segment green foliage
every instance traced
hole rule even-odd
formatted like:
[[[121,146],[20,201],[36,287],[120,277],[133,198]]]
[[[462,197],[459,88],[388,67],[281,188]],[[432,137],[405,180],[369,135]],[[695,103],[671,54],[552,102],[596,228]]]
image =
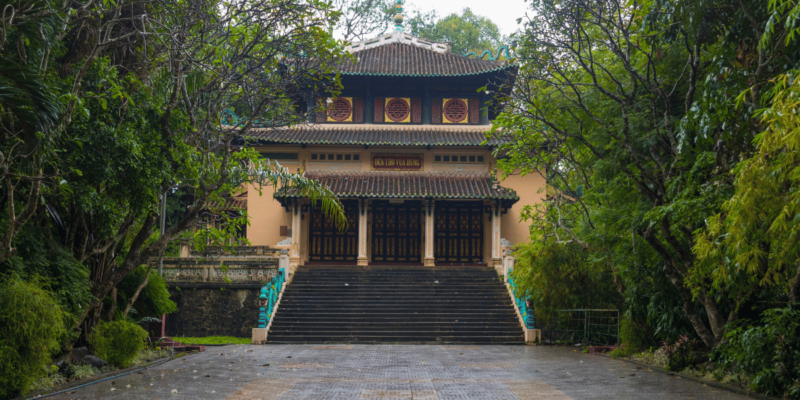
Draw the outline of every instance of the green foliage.
[[[610,355],[615,356],[626,356],[643,350],[647,348],[651,345],[652,341],[647,332],[647,327],[638,324],[625,315],[623,315],[620,320],[620,336],[621,346],[613,351]]]
[[[778,286],[789,292],[791,283],[800,272],[797,267],[797,259],[800,255],[800,221],[797,217],[800,213],[800,119],[796,112],[800,102],[800,80],[794,73],[776,77],[775,86],[769,94],[772,98],[771,105],[760,111],[761,121],[767,128],[754,139],[759,149],[752,157],[738,164],[733,172],[736,176],[736,194],[723,204],[721,212],[708,218],[706,227],[696,232],[694,251],[702,262],[695,272],[694,280],[711,279],[718,288],[740,288],[747,291],[752,291],[765,286]]]
[[[781,185],[779,177],[793,175],[794,161],[771,169],[752,169],[752,178],[735,178],[747,168],[736,165],[756,152],[756,147],[768,142],[767,135],[755,136],[767,122],[794,129],[797,92],[786,92],[785,106],[772,114],[756,112],[770,99],[781,99],[770,89],[780,85],[779,77],[796,64],[799,45],[782,40],[794,28],[793,3],[782,11],[775,4],[788,2],[739,1],[681,2],[662,1],[593,3],[582,0],[533,0],[531,16],[518,40],[517,55],[520,66],[515,89],[502,99],[504,112],[495,120],[494,131],[486,137],[505,139],[496,151],[503,174],[545,173],[549,184],[544,203],[526,208],[522,217],[531,223],[532,236],[546,257],[579,275],[587,270],[609,274],[613,279],[602,281],[618,290],[632,320],[646,323],[655,340],[674,342],[685,332],[712,348],[720,345],[728,323],[744,315],[758,314],[774,300],[787,297],[790,278],[796,275],[797,244],[793,225],[799,210],[786,206],[794,200],[794,185]],[[777,13],[771,25],[774,45],[757,47],[765,25]],[[762,152],[777,158],[785,148],[797,153],[790,139]],[[559,284],[528,289],[558,294]],[[554,252],[575,253],[581,251],[580,262],[560,262],[576,258],[576,254],[550,255]],[[745,230],[744,241],[738,240],[735,230]],[[753,219],[741,219],[733,213],[740,212]],[[733,210],[726,202],[741,202]],[[773,219],[778,230],[769,232]]]
[[[145,348],[148,334],[144,329],[133,323],[126,320],[116,320],[118,321],[106,322],[96,325],[89,336],[89,342],[97,357],[103,359],[112,364],[121,368],[126,368],[132,365],[141,350]]]
[[[65,335],[64,321],[66,317],[65,313],[52,292],[45,289],[42,284],[35,281],[27,282],[13,276],[0,282],[0,398],[12,398],[24,393],[35,380],[46,374],[46,367],[50,361],[51,355],[59,351],[61,338]]]
[[[196,344],[200,345],[213,344],[251,344],[251,338],[243,338],[224,336],[210,336],[208,337],[173,337],[173,339],[182,343],[187,344]]]
[[[736,372],[743,372],[753,377],[751,384],[752,388],[757,391],[790,399],[800,399],[800,315],[799,304],[784,308],[770,309],[763,313],[764,317],[759,326],[750,326],[746,324],[730,331],[726,334],[727,345],[717,348],[717,362]]]
[[[590,308],[616,308],[622,305],[622,300],[614,288],[611,274],[586,261],[587,253],[574,246],[558,244],[551,240],[520,244],[514,254],[516,258],[515,267],[512,273],[517,289],[517,297],[529,297],[533,303],[537,321],[541,324],[547,324],[552,311],[559,309]],[[571,251],[566,251],[563,247],[571,247]]]
[[[34,225],[28,225],[15,237],[14,244],[17,249],[17,255],[12,257],[0,265],[0,274],[13,274],[25,280],[39,280],[47,285],[48,289],[53,292],[51,297],[60,304],[65,313],[64,324],[69,333],[64,339],[75,339],[76,333],[70,331],[72,327],[92,298],[90,291],[89,273],[87,268],[75,259],[70,252],[56,241],[51,235],[48,228],[44,228]]]
[[[696,339],[689,339],[689,335],[682,335],[678,340],[672,343],[667,341],[663,342],[662,348],[666,356],[667,361],[666,370],[676,371],[680,371],[688,367],[693,364],[694,358],[693,351],[697,350],[698,346],[698,343]]]
[[[6,3],[4,12],[15,20],[0,27],[0,136],[0,198],[2,202],[0,241],[0,269],[19,271],[45,268],[53,271],[40,274],[47,279],[74,317],[70,325],[92,326],[109,293],[122,282],[126,275],[163,253],[169,242],[186,236],[206,216],[227,213],[216,208],[223,199],[244,188],[254,195],[268,189],[294,188],[319,202],[344,227],[345,219],[339,202],[328,188],[263,159],[246,145],[249,130],[256,125],[287,126],[305,121],[307,116],[294,102],[298,87],[334,93],[340,88],[333,66],[342,62],[342,42],[334,40],[329,30],[339,14],[329,1],[313,0],[300,3],[275,1],[203,2],[114,1],[89,3],[76,13],[73,3],[33,0],[24,4]],[[207,235],[192,238],[207,244],[231,243],[247,220],[246,214],[232,215]],[[145,291],[136,311],[149,315],[171,309],[156,279]],[[167,228],[158,230],[159,202],[166,191],[171,201]],[[232,122],[220,116],[230,108],[243,118]],[[29,224],[37,227],[33,238],[20,238]],[[135,34],[143,26],[159,26],[147,35]],[[89,32],[102,41],[88,40],[79,32]],[[120,296],[131,296],[128,280]],[[183,48],[181,56],[170,49]]]
[[[168,314],[177,311],[177,305],[171,300],[167,287],[167,282],[163,277],[159,275],[157,269],[153,268],[150,272],[147,285],[142,289],[133,306],[131,314],[135,308],[135,319],[140,319],[146,317],[160,318],[164,314]],[[129,298],[133,296],[136,290],[144,281],[145,275],[147,271],[147,266],[142,265],[133,271],[124,278],[118,286],[118,302],[121,304],[126,304]]]
[[[457,54],[465,54],[471,51],[475,52],[479,55],[485,50],[491,50],[494,54],[500,46],[507,45],[507,39],[501,34],[497,25],[488,18],[474,14],[469,8],[465,8],[461,15],[455,13],[440,19],[435,15],[418,14],[408,22],[410,34],[426,39],[442,42],[451,42],[451,50]]]
[[[384,33],[391,24],[395,14],[395,9],[396,1],[392,0],[332,0],[333,9],[339,10],[335,30],[340,33],[344,40],[351,41],[365,40]]]

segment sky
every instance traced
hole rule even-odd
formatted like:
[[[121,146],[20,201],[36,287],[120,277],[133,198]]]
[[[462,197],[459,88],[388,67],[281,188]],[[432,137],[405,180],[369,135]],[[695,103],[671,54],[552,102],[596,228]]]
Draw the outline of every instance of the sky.
[[[453,13],[460,13],[465,8],[470,8],[474,14],[487,17],[497,25],[503,35],[508,35],[516,31],[519,26],[516,21],[518,18],[523,17],[528,10],[528,4],[523,0],[406,0],[405,9],[418,9],[424,12],[435,10],[440,18]],[[410,14],[405,13],[407,17]]]

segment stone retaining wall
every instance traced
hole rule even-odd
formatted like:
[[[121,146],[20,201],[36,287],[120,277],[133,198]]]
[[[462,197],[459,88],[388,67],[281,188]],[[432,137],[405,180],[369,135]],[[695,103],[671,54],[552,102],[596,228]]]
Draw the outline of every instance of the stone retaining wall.
[[[239,285],[203,284],[184,283],[170,285],[169,291],[172,299],[177,305],[179,311],[166,315],[166,336],[186,336],[193,337],[216,336],[250,337],[253,328],[258,326],[258,314],[259,310],[258,299],[260,284]]]

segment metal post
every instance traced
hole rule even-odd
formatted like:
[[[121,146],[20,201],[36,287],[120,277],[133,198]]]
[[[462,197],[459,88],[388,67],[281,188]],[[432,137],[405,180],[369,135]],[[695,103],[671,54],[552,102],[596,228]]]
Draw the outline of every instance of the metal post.
[[[167,201],[167,191],[165,191],[162,196],[161,213],[160,236],[163,237],[165,230],[166,213]],[[164,256],[163,251],[160,258],[159,272],[159,276],[163,276],[163,260]]]
[[[585,328],[584,333],[584,340],[582,340],[586,343],[588,343],[588,325],[589,327],[588,322],[589,311],[587,310],[585,311],[584,312],[584,324]]]

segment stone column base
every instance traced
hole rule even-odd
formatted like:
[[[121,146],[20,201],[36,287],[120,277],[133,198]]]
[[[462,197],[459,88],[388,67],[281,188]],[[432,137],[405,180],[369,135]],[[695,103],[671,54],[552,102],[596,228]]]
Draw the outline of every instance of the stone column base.
[[[357,260],[357,266],[368,266],[368,258],[364,257],[358,257]]]
[[[267,328],[253,328],[252,331],[252,344],[266,344],[268,330]]]
[[[287,273],[287,278],[286,276],[287,283],[291,283],[294,275],[297,269],[300,264],[300,258],[298,257],[290,257],[289,263],[289,267]]]
[[[435,265],[435,258],[431,257],[425,257],[423,261],[424,261],[424,266],[427,267],[434,267]]]
[[[525,339],[526,343],[541,343],[542,339],[541,334],[541,330],[539,329],[530,329],[524,328],[525,334]]]
[[[493,258],[491,261],[490,266],[497,268],[502,266],[502,259],[500,258]]]

